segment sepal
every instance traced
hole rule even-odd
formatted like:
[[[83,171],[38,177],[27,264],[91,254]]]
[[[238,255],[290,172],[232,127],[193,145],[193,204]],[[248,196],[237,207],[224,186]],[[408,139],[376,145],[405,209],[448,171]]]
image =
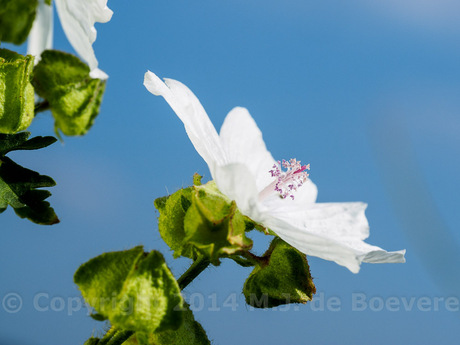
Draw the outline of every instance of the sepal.
[[[272,242],[268,250],[254,269],[244,284],[243,291],[247,303],[252,306],[258,308],[269,308],[291,303],[306,303],[311,300],[313,295],[316,291],[310,272],[306,256],[279,238],[275,238]]]
[[[216,184],[212,181],[204,185],[195,185],[186,189],[182,189],[167,197],[157,199],[154,204],[160,213],[159,222],[159,230],[162,237],[174,252],[175,257],[184,256],[194,259],[201,255],[209,259],[214,265],[218,265],[221,258],[249,250],[252,246],[252,241],[245,236],[246,226],[244,217],[237,208],[236,203],[230,200],[217,189]]]
[[[189,187],[190,188],[181,189],[169,196],[159,198],[155,200],[154,205],[160,213],[158,224],[160,234],[166,243],[174,252],[174,257],[176,258],[182,256],[194,259],[197,257],[196,252],[186,241],[186,234],[184,228],[184,221],[186,213],[191,205],[193,188]]]
[[[186,236],[186,241],[195,248],[203,255],[207,257],[215,265],[219,265],[219,258],[234,254],[252,248],[252,241],[245,234],[245,224],[244,219],[237,207],[235,202],[231,201],[218,190],[214,182],[213,181],[201,186],[193,186],[192,203],[185,216],[184,225]]]

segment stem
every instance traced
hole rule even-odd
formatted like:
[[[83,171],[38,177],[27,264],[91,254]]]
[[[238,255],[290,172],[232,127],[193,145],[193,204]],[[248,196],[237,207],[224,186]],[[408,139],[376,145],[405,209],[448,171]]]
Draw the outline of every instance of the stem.
[[[177,281],[181,290],[182,290],[188,285],[203,271],[207,268],[210,263],[209,259],[203,256],[202,256],[193,262],[193,263],[186,272],[179,277]]]
[[[107,333],[97,344],[98,345],[121,345],[127,340],[135,333],[134,331],[124,330],[115,329],[113,326]]]
[[[246,259],[254,265],[258,264],[260,265],[264,265],[268,264],[270,257],[270,255],[267,255],[267,253],[264,254],[264,256],[258,256],[248,251],[243,251],[240,255]]]
[[[115,333],[115,334],[107,344],[108,345],[120,345],[124,343],[127,340],[135,333],[134,331],[126,330],[119,330],[119,331]]]
[[[35,115],[39,113],[50,109],[50,105],[48,101],[46,100],[43,101],[35,104],[35,108],[34,109]]]
[[[107,345],[107,344],[118,331],[113,325],[101,340],[100,338],[100,340],[97,345]]]
[[[246,258],[242,255],[232,255],[227,258],[229,258],[233,260],[238,264],[243,267],[252,267],[256,265],[256,263],[252,260],[250,260]]]

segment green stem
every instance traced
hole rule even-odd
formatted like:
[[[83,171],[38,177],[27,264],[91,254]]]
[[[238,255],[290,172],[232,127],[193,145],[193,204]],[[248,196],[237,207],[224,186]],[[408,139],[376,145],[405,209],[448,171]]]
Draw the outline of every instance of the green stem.
[[[210,263],[209,259],[203,256],[196,259],[193,263],[185,273],[181,275],[177,281],[180,288],[182,290],[188,285],[203,271],[207,268]]]
[[[115,334],[107,344],[108,345],[120,345],[124,343],[127,340],[135,333],[134,331],[124,330],[119,330],[119,331],[115,333]]]
[[[97,344],[98,345],[121,345],[127,340],[136,332],[132,331],[115,329],[117,328],[112,327],[106,334],[102,339],[101,338]]]
[[[257,264],[262,265],[267,265],[270,258],[270,255],[267,255],[267,253],[264,254],[264,256],[258,256],[248,251],[243,251],[240,255],[246,259],[250,262],[253,263],[254,267]]]
[[[34,109],[35,115],[39,113],[50,109],[50,105],[48,101],[46,100],[43,101],[35,104],[35,108]]]
[[[118,331],[113,325],[101,340],[100,338],[100,340],[97,345],[107,345],[107,344]]]

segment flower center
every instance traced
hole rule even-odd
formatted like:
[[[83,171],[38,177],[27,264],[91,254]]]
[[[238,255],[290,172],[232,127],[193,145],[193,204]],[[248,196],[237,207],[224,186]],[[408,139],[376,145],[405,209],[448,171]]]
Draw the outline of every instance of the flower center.
[[[294,159],[287,161],[283,159],[282,162],[278,161],[269,172],[275,179],[271,184],[264,188],[259,194],[259,200],[266,198],[274,192],[280,195],[280,197],[284,199],[289,196],[294,201],[294,192],[305,183],[309,175],[306,171],[310,169],[310,165],[301,165],[301,162]],[[284,172],[281,168],[287,169]]]

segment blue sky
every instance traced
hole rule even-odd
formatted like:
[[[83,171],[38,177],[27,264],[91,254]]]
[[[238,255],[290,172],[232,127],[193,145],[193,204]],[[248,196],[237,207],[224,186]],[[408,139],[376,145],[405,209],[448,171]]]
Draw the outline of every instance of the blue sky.
[[[207,166],[195,151],[180,122],[163,99],[147,93],[142,84],[145,70],[184,82],[198,96],[217,128],[234,105],[247,107],[262,131],[268,148],[276,159],[295,158],[311,164],[311,177],[319,189],[319,202],[362,201],[369,203],[366,213],[372,230],[368,242],[389,250],[407,249],[407,263],[391,265],[364,265],[357,276],[334,263],[314,258],[309,260],[318,291],[315,304],[268,311],[252,310],[245,305],[241,287],[250,271],[230,262],[208,269],[185,292],[197,309],[195,314],[216,344],[320,344],[457,343],[459,335],[460,279],[458,275],[460,235],[458,179],[460,172],[460,64],[460,25],[456,17],[460,6],[455,1],[305,1],[295,0],[273,1],[162,1],[108,2],[115,15],[109,23],[97,26],[99,36],[94,46],[101,68],[110,76],[101,112],[92,130],[83,138],[70,138],[40,152],[15,153],[12,158],[57,180],[51,200],[62,222],[54,227],[41,227],[17,218],[10,209],[0,216],[1,231],[0,298],[15,292],[23,299],[23,308],[13,315],[0,308],[0,344],[14,345],[83,343],[91,334],[102,334],[104,325],[90,319],[83,308],[77,312],[79,293],[71,278],[80,264],[106,251],[123,250],[142,243],[146,249],[161,249],[176,277],[190,264],[185,260],[175,260],[158,234],[153,200],[190,184],[194,171],[209,177]],[[53,135],[51,115],[44,113],[35,120],[30,130],[36,135]],[[55,48],[72,51],[56,19]],[[263,252],[269,239],[255,235],[256,251]],[[368,307],[359,309],[358,299],[365,298]],[[41,292],[39,308],[33,302]]]

